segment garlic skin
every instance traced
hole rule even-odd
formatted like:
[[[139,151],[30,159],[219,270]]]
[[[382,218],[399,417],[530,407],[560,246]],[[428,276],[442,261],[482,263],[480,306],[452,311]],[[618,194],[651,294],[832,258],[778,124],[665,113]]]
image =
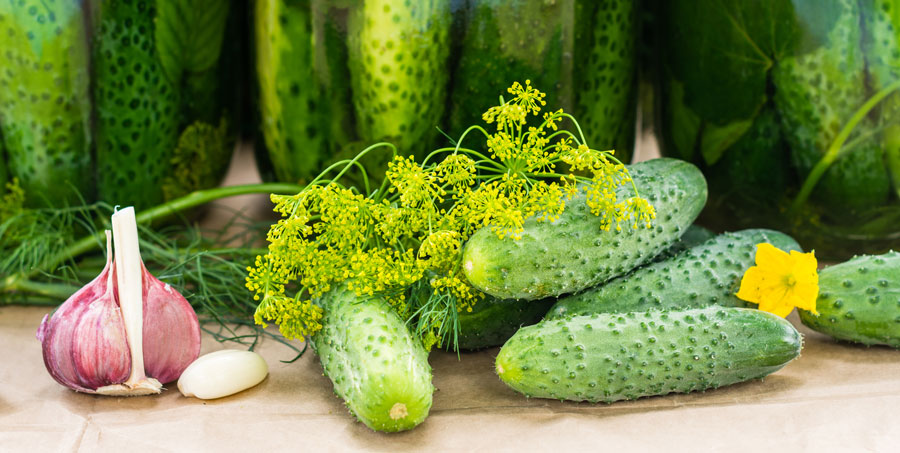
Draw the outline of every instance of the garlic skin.
[[[169,285],[162,282],[148,272],[142,263],[143,279],[143,350],[146,374],[164,383],[175,381],[190,364],[195,361],[200,354],[201,344],[201,334],[197,315],[186,299],[177,291]]]
[[[44,363],[51,376],[62,385],[81,392],[95,393],[96,389],[107,385],[124,382],[130,374],[131,358],[128,350],[124,325],[115,295],[115,273],[112,267],[112,258],[109,252],[105,267],[98,277],[74,294],[52,314],[44,317],[37,333],[38,340],[42,342]],[[107,232],[107,248],[111,251],[111,235]]]
[[[52,377],[62,385],[79,392],[118,396],[135,396],[161,393],[163,383],[175,381],[200,353],[200,330],[197,316],[190,304],[176,291],[151,275],[141,261],[138,245],[137,229],[133,208],[126,208],[113,214],[113,236],[107,231],[107,263],[100,275],[70,297],[51,315],[44,316],[36,337],[41,341],[44,363]],[[115,241],[115,256],[111,244]]]
[[[192,363],[184,372],[178,382],[178,389],[186,397],[195,397],[201,399],[215,399],[231,395],[250,388],[262,382],[268,374],[268,367],[264,359],[258,354],[252,351],[236,350],[221,350],[204,355]]]

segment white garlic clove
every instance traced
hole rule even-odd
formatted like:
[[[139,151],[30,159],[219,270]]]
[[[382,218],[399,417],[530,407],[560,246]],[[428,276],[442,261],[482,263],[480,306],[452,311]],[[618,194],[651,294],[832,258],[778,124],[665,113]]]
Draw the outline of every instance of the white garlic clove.
[[[188,366],[179,379],[177,385],[180,392],[186,397],[195,397],[201,399],[215,399],[231,395],[255,386],[264,380],[268,373],[268,366],[260,355],[252,351],[234,350],[222,350],[203,355]]]

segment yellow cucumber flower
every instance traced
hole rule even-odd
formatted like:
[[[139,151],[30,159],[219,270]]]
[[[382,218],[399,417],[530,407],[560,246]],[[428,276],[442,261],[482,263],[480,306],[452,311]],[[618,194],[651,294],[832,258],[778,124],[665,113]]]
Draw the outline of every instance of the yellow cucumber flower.
[[[757,247],[755,260],[756,266],[750,267],[742,277],[740,288],[736,296],[741,299],[759,305],[760,310],[769,312],[785,318],[796,307],[816,313],[816,301],[819,289],[818,285],[817,262],[813,252],[803,253],[795,251],[785,252],[767,243],[759,243]]]

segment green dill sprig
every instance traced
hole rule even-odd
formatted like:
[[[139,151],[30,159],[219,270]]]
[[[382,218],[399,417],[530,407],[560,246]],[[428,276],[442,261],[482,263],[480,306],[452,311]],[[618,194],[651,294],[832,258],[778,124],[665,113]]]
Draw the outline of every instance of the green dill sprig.
[[[269,227],[268,223],[250,219],[241,213],[232,211],[228,221],[221,229],[207,230],[179,215],[182,211],[225,197],[250,193],[295,192],[303,187],[291,184],[254,184],[197,191],[138,214],[142,259],[159,279],[177,288],[196,310],[203,329],[219,341],[234,341],[252,349],[262,337],[269,337],[286,345],[299,356],[306,348],[299,348],[252,322],[251,315],[256,307],[244,290],[245,263],[262,250],[256,248],[260,235]],[[0,201],[0,298],[0,304],[24,304],[56,306],[100,273],[105,263],[102,238],[114,206],[101,202],[63,208],[28,209],[23,207],[24,194],[14,188],[19,186],[13,182],[8,188],[7,196]],[[169,219],[160,226],[152,225],[165,218]]]
[[[602,218],[604,229],[648,226],[655,215],[652,206],[638,194],[624,165],[608,151],[590,149],[576,120],[561,110],[541,114],[545,95],[526,82],[524,86],[516,82],[508,91],[513,98],[487,110],[482,119],[497,128],[492,134],[479,125],[468,128],[454,146],[436,149],[420,162],[397,154],[395,146],[383,142],[364,149],[355,158],[334,163],[301,192],[291,196],[272,195],[276,211],[282,218],[269,228],[267,252],[256,257],[245,283],[258,305],[254,318],[260,325],[275,321],[284,337],[301,339],[321,329],[322,309],[315,300],[333,287],[344,283],[360,296],[379,294],[391,302],[396,311],[412,325],[425,346],[454,344],[458,328],[457,313],[470,310],[484,296],[465,281],[461,267],[461,250],[466,240],[478,229],[488,227],[499,236],[518,239],[529,216],[544,221],[557,219],[575,193],[584,189],[591,212]],[[366,169],[358,162],[368,154],[381,151],[392,153],[382,186],[372,191]],[[343,177],[352,170],[362,174],[363,189],[343,185]],[[486,141],[486,153],[462,146],[468,138],[480,136]],[[616,188],[630,182],[635,196],[618,200]],[[560,128],[562,121],[572,121],[576,132]],[[539,126],[529,126],[530,119]]]

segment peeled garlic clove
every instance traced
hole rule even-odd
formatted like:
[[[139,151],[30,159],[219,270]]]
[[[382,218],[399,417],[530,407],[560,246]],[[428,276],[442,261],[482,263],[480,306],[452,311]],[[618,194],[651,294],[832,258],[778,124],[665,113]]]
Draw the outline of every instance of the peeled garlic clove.
[[[266,363],[260,355],[252,351],[232,350],[222,350],[204,355],[192,363],[183,373],[177,384],[180,392],[186,397],[195,397],[201,399],[213,399],[228,396],[252,387],[263,381],[268,373],[268,368]]]

